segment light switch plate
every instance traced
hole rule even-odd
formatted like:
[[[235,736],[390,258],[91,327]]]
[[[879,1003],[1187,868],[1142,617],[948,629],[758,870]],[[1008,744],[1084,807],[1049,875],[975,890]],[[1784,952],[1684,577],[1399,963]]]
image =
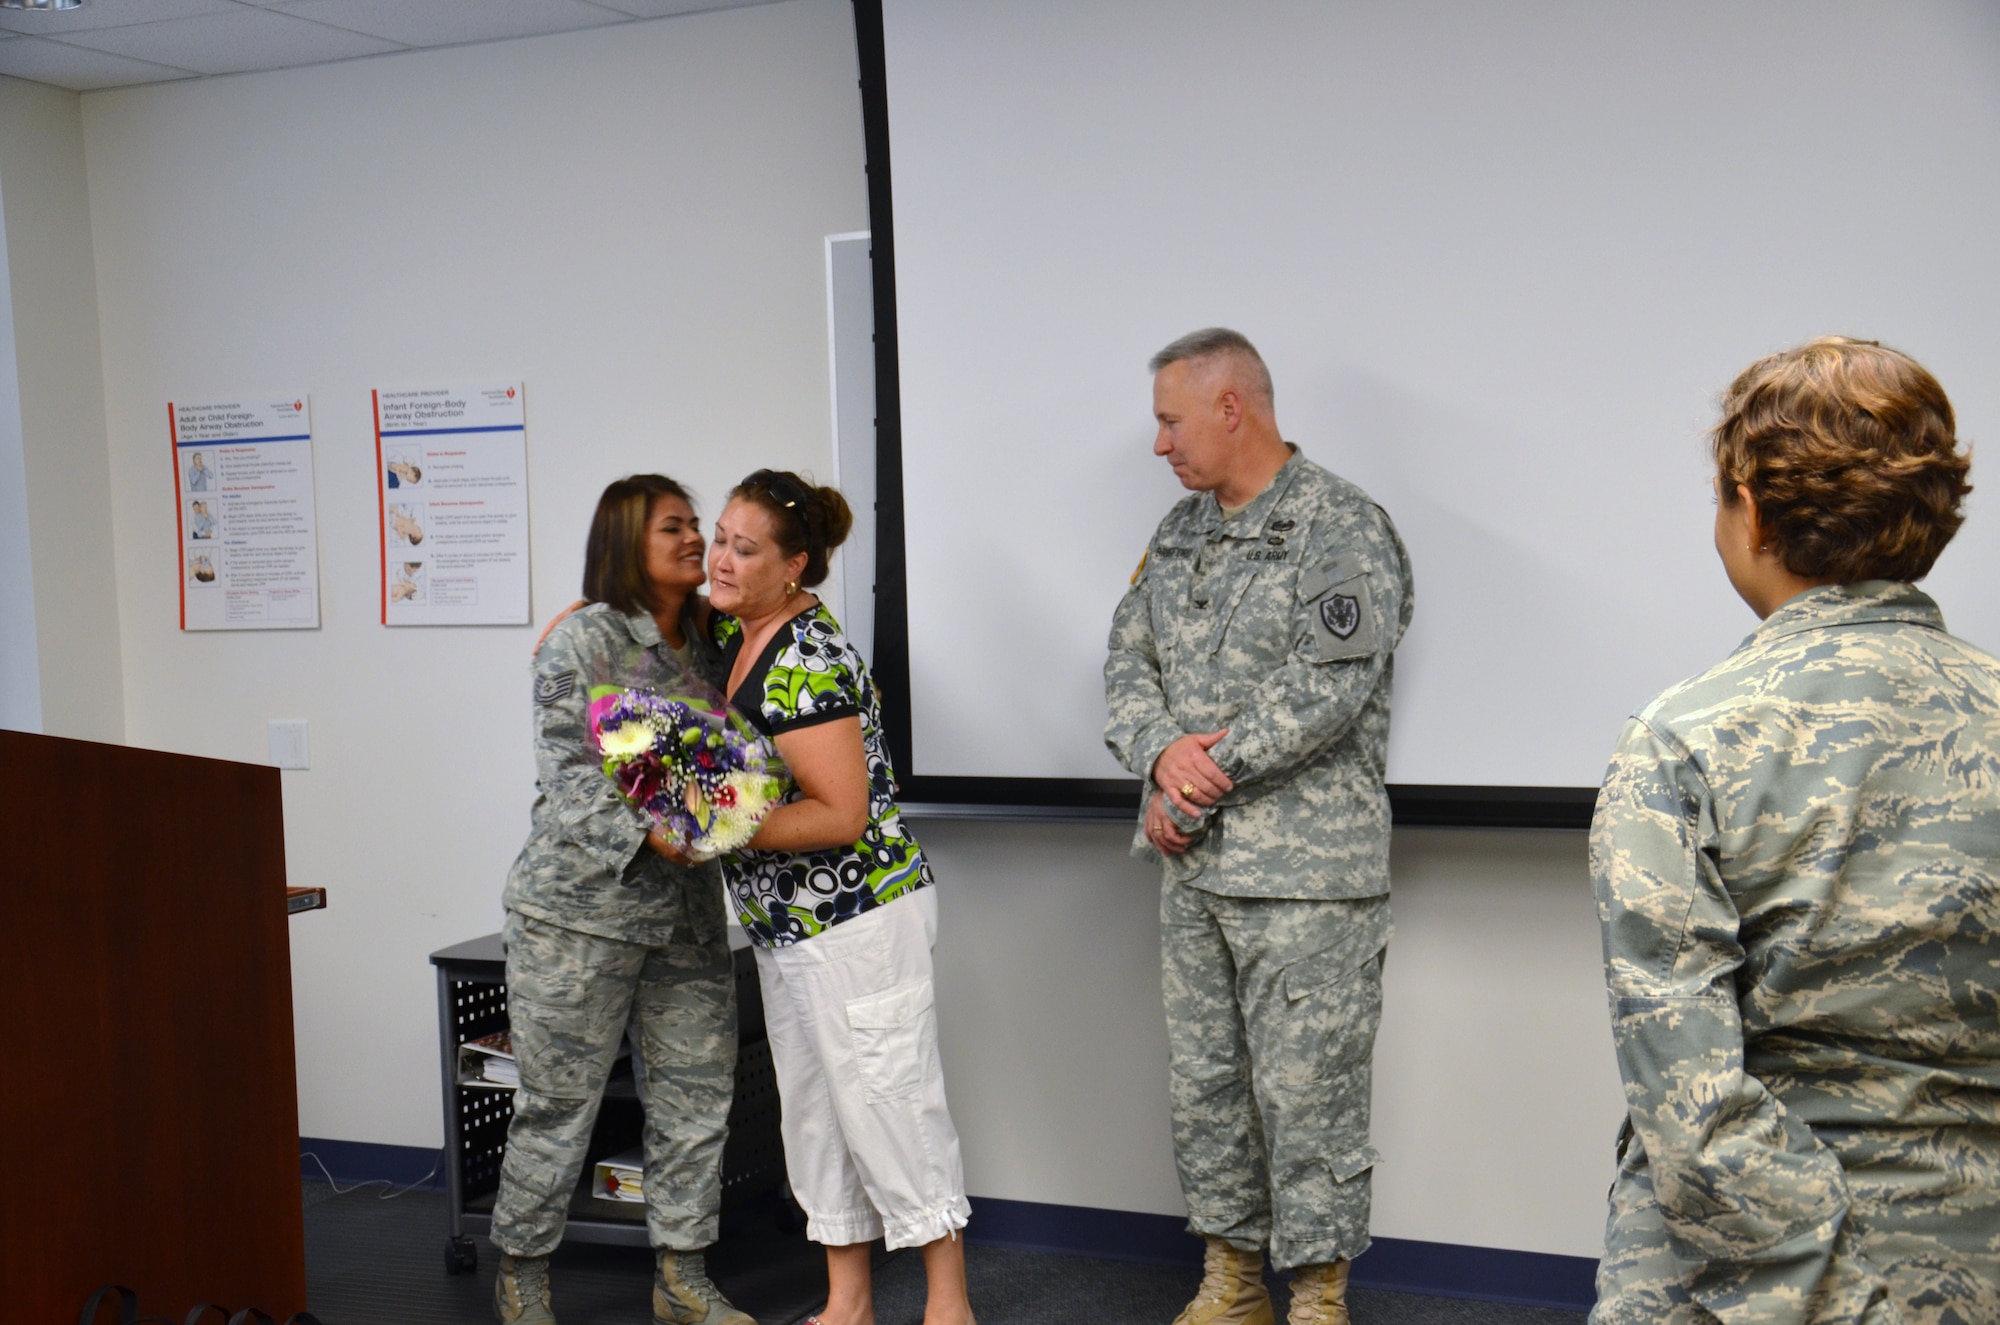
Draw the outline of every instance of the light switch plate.
[[[309,769],[307,724],[306,720],[269,720],[267,724],[269,762],[281,769]]]

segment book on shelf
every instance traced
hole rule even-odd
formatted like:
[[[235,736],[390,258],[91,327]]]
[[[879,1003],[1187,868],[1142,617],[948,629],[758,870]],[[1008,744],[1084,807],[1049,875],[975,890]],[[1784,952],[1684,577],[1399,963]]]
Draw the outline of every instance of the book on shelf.
[[[593,1169],[593,1195],[599,1199],[630,1203],[641,1203],[644,1199],[642,1188],[643,1160],[641,1148],[634,1148],[625,1152],[599,1161]]]
[[[500,1031],[459,1045],[457,1073],[460,1084],[490,1086],[508,1089],[518,1088],[520,1081],[518,1064],[513,1053],[509,1031]]]

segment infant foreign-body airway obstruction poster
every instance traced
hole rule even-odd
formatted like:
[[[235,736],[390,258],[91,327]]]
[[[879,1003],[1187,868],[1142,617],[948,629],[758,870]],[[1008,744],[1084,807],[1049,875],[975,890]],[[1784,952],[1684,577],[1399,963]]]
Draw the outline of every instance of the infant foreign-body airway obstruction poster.
[[[180,621],[184,631],[314,628],[320,624],[312,438],[308,397],[301,395],[249,396],[192,405],[169,401],[169,426],[174,468]]]
[[[527,472],[522,387],[517,383],[380,390],[373,392],[382,562],[381,619],[384,625],[526,624],[530,619]]]

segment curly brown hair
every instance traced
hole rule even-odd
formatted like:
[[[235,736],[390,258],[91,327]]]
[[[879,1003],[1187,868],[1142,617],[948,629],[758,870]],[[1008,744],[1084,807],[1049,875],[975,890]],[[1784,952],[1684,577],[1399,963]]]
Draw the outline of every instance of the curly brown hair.
[[[1799,577],[1841,583],[1875,579],[1914,581],[1925,576],[1962,524],[1970,456],[1958,448],[1953,408],[1937,380],[1911,357],[1875,342],[1824,336],[1757,361],[1738,376],[1728,390],[1711,441],[1723,501],[1736,502],[1738,484],[1748,489],[1785,567]]]

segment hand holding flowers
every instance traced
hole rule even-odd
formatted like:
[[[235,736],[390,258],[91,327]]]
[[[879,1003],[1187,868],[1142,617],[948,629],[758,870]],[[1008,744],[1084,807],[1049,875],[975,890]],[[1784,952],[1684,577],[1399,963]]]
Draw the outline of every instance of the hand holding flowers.
[[[592,689],[588,715],[590,739],[621,797],[651,817],[662,839],[692,861],[706,861],[747,844],[786,791],[781,763],[770,745],[728,712],[714,712],[679,698],[666,698],[650,690],[600,686]]]

